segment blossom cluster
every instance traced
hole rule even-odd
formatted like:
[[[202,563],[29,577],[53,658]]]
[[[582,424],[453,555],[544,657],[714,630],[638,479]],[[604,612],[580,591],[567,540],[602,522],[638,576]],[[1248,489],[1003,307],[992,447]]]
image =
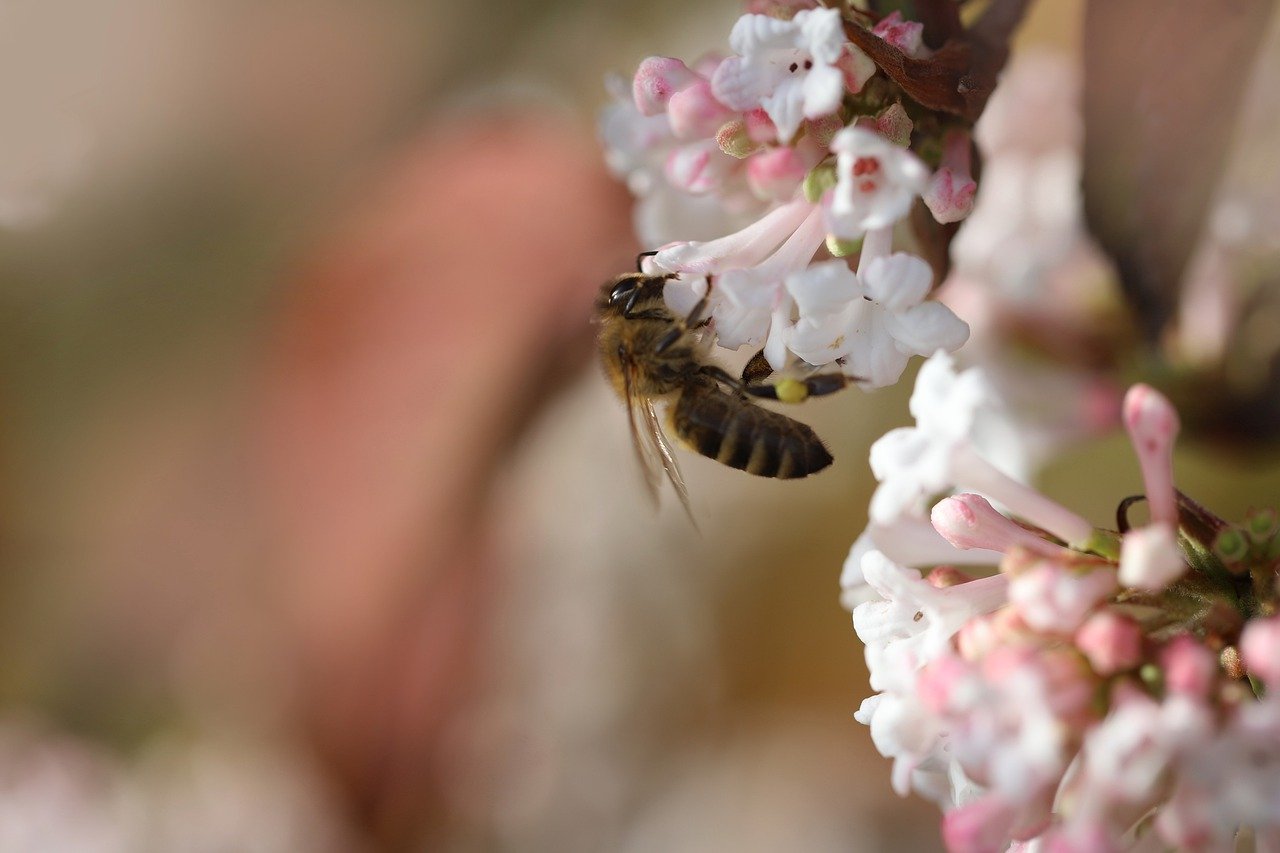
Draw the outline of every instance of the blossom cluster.
[[[704,298],[711,332],[723,348],[759,348],[775,371],[799,361],[814,367],[835,364],[862,387],[874,388],[896,383],[911,356],[958,348],[968,338],[968,326],[943,304],[928,299],[935,278],[930,264],[914,254],[893,251],[894,229],[919,201],[940,224],[960,221],[972,209],[976,185],[971,172],[971,129],[954,116],[944,119],[911,101],[848,36],[847,28],[864,25],[836,9],[794,0],[756,4],[734,24],[728,39],[731,55],[712,54],[690,64],[666,56],[642,61],[629,88],[615,85],[615,101],[602,118],[602,135],[610,164],[638,197],[637,226],[643,243],[662,249],[648,262],[652,271],[673,274],[665,295],[672,310],[685,315]],[[894,13],[877,22],[871,32],[907,56],[927,57],[921,26]],[[857,254],[856,272],[847,258]]]
[[[1128,529],[1129,498],[1117,513],[1122,531],[1100,530],[1074,512],[996,469],[974,446],[974,423],[997,403],[980,369],[957,372],[947,354],[938,353],[922,366],[910,405],[917,425],[889,432],[872,447],[871,464],[879,483],[871,505],[869,527],[852,550],[841,584],[865,650],[874,691],[857,713],[881,752],[894,760],[893,783],[898,793],[919,792],[944,808],[943,838],[951,851],[1039,850],[1232,849],[1241,830],[1252,831],[1260,850],[1280,845],[1280,617],[1276,617],[1280,521],[1272,511],[1254,512],[1242,526],[1231,526],[1174,489],[1172,451],[1179,421],[1170,403],[1148,386],[1133,386],[1125,397],[1123,415],[1141,467],[1149,521]]]

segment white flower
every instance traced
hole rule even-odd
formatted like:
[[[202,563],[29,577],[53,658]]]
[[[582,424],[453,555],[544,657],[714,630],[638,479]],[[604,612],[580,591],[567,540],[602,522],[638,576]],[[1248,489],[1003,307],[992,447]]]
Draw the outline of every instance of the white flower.
[[[866,127],[850,126],[839,132],[832,141],[831,148],[837,155],[837,183],[826,203],[828,231],[833,235],[844,239],[856,239],[869,230],[890,225],[907,215],[914,197],[925,189],[930,174],[928,168],[913,154]]]
[[[990,391],[980,371],[972,369],[956,374],[951,356],[940,352],[926,361],[919,372],[909,406],[917,426],[892,430],[874,444],[870,452],[870,466],[880,484],[871,500],[870,515],[875,523],[888,524],[915,506],[923,497],[945,491],[952,486],[952,457],[967,441],[979,408],[993,402]]]
[[[872,445],[869,462],[879,485],[870,503],[871,521],[885,525],[904,514],[918,512],[924,499],[957,486],[986,496],[1073,546],[1088,542],[1094,532],[1091,524],[1084,518],[995,468],[974,449],[971,438],[979,408],[996,401],[982,373],[974,368],[956,375],[951,358],[941,350],[925,362],[919,373],[909,407],[917,422],[915,427],[892,430]]]
[[[676,155],[683,148],[672,131],[666,114],[644,116],[637,108],[625,81],[611,77],[607,82],[613,101],[601,112],[598,130],[610,171],[625,181],[636,199],[634,222],[642,246],[659,246],[678,239],[687,240],[714,236],[740,227],[743,216],[750,214],[750,207],[740,211],[738,201],[747,193],[743,169],[720,151],[708,152],[699,174],[688,168],[696,163],[696,155],[706,147],[694,143],[685,155]],[[695,195],[671,184],[667,176],[673,173],[690,181],[700,177],[705,188],[715,187],[718,192]]]
[[[864,275],[856,276],[842,260],[816,264],[789,279],[787,285],[799,308],[799,319],[789,338],[792,351],[809,363],[822,365],[843,357],[845,372],[862,380],[863,385],[870,388],[882,387],[898,381],[910,355],[927,355],[940,350],[953,351],[968,338],[968,327],[940,302],[925,302],[933,276],[927,262],[902,252],[870,261]]]
[[[817,118],[834,113],[839,108],[845,89],[844,77],[837,64],[846,50],[839,10],[834,9],[801,10],[789,21],[765,15],[745,15],[737,21],[730,35],[730,45],[739,56],[728,58],[718,67],[712,80],[712,89],[717,99],[731,108],[744,111],[762,107],[776,126],[781,142],[790,142],[804,118]]]
[[[903,567],[922,568],[942,565],[997,566],[1004,555],[998,552],[981,549],[960,550],[945,540],[926,519],[910,516],[903,516],[886,525],[870,523],[855,541],[844,564],[840,579],[842,605],[850,611],[863,602],[876,600],[880,597],[865,580],[862,569],[862,559],[868,551],[876,550],[893,562]]]
[[[821,211],[801,198],[771,212],[756,223],[737,233],[706,243],[687,243],[666,248],[653,259],[657,267],[678,273],[715,276],[707,304],[713,322],[717,340],[722,346],[735,349],[745,344],[764,347],[765,356],[776,371],[785,368],[793,302],[783,283],[794,273],[805,268],[824,239]]]
[[[1005,603],[1007,596],[1008,577],[997,575],[943,588],[934,587],[915,570],[898,566],[876,550],[863,555],[862,568],[864,581],[884,599],[866,602],[854,609],[854,628],[865,645],[872,689],[886,690],[904,665],[917,669],[936,657],[947,648],[952,637],[970,619],[989,612]]]

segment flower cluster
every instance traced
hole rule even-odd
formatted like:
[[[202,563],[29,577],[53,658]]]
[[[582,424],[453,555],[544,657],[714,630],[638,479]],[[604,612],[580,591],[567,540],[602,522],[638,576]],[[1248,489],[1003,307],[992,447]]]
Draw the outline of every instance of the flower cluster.
[[[1120,532],[1097,529],[1082,517],[997,470],[975,448],[972,431],[981,410],[994,404],[989,386],[977,368],[959,373],[941,352],[923,365],[911,403],[917,426],[892,431],[873,446],[871,462],[878,481],[869,528],[853,549],[841,582],[867,657],[873,690],[858,713],[881,753],[894,759],[893,784],[902,795],[913,789],[942,805],[945,844],[953,851],[1039,850],[1102,851],[1168,846],[1191,850],[1232,849],[1239,830],[1252,830],[1260,845],[1280,844],[1280,619],[1277,615],[1280,521],[1272,511],[1257,512],[1241,527],[1229,525],[1174,489],[1172,452],[1179,420],[1167,400],[1147,386],[1133,386],[1124,400],[1124,417],[1143,475],[1149,522]],[[998,566],[995,574],[971,574],[962,566]],[[1117,516],[1124,529],[1133,499],[1127,499]]]
[[[609,163],[640,199],[636,220],[643,243],[663,247],[650,262],[655,270],[673,274],[666,297],[673,310],[686,313],[704,297],[711,330],[720,346],[760,348],[773,369],[782,370],[798,358],[810,366],[836,365],[866,389],[896,383],[910,356],[957,349],[968,337],[968,327],[943,304],[927,300],[935,275],[922,258],[893,250],[893,231],[918,201],[941,223],[958,222],[972,209],[976,185],[970,171],[971,129],[954,116],[944,119],[912,102],[848,37],[847,28],[862,25],[839,10],[807,2],[756,3],[731,28],[729,56],[709,56],[690,65],[674,58],[652,57],[641,62],[627,94],[620,85],[601,125]],[[872,32],[906,56],[926,57],[921,25],[894,14],[879,21]],[[856,272],[845,258],[857,253]]]

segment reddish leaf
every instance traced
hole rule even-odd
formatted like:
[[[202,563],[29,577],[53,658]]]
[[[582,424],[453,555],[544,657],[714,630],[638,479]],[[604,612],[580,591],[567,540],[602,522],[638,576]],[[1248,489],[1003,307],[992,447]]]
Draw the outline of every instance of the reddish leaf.
[[[886,75],[905,90],[908,95],[924,107],[958,116],[970,122],[976,121],[995,87],[996,77],[1008,57],[1008,40],[1027,7],[1029,0],[994,0],[980,19],[961,35],[950,39],[928,59],[917,59],[907,55],[857,24],[845,24],[846,36],[875,62]]]

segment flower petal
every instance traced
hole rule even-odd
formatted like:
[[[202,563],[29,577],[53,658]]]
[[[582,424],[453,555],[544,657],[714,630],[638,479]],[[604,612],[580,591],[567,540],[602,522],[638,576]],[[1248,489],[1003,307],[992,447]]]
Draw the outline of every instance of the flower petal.
[[[957,317],[946,305],[936,301],[930,301],[885,318],[886,329],[900,349],[910,354],[926,356],[940,349],[950,352],[956,350],[967,341],[970,332],[968,325]]]
[[[900,252],[884,257],[875,258],[867,266],[863,277],[867,296],[890,311],[901,311],[921,303],[929,293],[933,278],[932,270],[927,262],[911,254]]]
[[[827,65],[816,65],[805,76],[803,82],[803,111],[806,118],[817,118],[835,113],[840,106],[844,93],[844,83],[843,76],[837,67]]]
[[[834,260],[813,264],[802,272],[788,277],[785,288],[795,298],[801,318],[837,312],[862,295],[858,278],[843,260]]]

